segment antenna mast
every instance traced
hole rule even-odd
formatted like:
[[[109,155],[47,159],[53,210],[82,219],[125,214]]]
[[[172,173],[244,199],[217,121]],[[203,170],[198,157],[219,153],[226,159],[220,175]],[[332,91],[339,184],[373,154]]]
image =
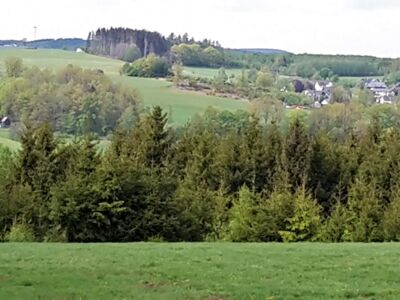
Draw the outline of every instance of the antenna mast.
[[[37,38],[37,28],[39,27],[35,26],[33,27],[34,31],[34,42]]]

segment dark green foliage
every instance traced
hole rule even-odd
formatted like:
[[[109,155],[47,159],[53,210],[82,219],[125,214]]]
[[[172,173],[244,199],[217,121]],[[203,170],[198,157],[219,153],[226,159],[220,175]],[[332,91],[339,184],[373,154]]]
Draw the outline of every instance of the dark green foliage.
[[[147,77],[154,78],[165,77],[170,74],[170,64],[164,59],[151,54],[145,58],[142,58],[132,63],[125,71],[128,76],[141,77]]]
[[[21,152],[14,154],[0,147],[0,187],[0,239],[69,242],[196,241],[230,240],[237,242],[301,242],[305,241],[362,242],[398,241],[400,228],[398,191],[400,135],[395,116],[391,122],[387,121],[390,111],[372,111],[365,127],[357,126],[350,120],[343,118],[342,113],[357,112],[356,107],[338,104],[321,114],[329,117],[324,121],[313,116],[294,114],[280,122],[276,115],[262,119],[248,113],[218,112],[210,108],[203,116],[198,116],[183,128],[168,127],[168,115],[158,106],[131,121],[124,122],[114,133],[109,148],[99,154],[94,136],[88,135],[64,145],[56,138],[50,125],[28,126],[20,138],[22,145]],[[343,122],[346,130],[336,131]]]
[[[100,28],[95,32],[89,33],[87,44],[87,49],[90,53],[109,56],[122,59],[127,49],[135,45],[140,51],[142,57],[144,57],[151,53],[162,56],[167,52],[168,48],[166,39],[157,32],[151,32],[144,30],[135,30],[124,28],[112,28],[108,29],[104,28]]]
[[[310,178],[310,168],[311,150],[310,139],[305,126],[299,118],[296,118],[290,126],[289,131],[286,137],[283,150],[281,166],[284,172],[287,173],[288,183],[292,190],[295,191],[308,182]]]

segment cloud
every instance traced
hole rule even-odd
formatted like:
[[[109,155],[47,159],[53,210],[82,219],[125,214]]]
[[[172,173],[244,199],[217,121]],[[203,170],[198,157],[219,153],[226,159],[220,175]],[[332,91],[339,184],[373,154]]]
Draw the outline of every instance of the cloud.
[[[351,0],[347,2],[349,7],[354,9],[371,10],[381,10],[391,8],[400,8],[400,1],[396,0]]]

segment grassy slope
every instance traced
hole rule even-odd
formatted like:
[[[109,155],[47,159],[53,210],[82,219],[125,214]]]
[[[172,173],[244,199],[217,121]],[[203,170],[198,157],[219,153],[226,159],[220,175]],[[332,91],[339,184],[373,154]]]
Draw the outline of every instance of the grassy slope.
[[[43,49],[37,50],[33,50],[9,48],[0,48],[0,70],[1,72],[2,62],[7,57],[13,56],[22,58],[25,64],[29,66],[36,66],[56,70],[64,67],[69,64],[77,65],[84,68],[95,69],[101,69],[114,80],[133,87],[137,89],[145,106],[150,106],[159,105],[167,111],[172,113],[172,123],[179,124],[184,124],[195,114],[204,112],[206,108],[212,106],[218,109],[234,110],[247,109],[248,103],[241,101],[209,96],[197,93],[180,91],[172,87],[170,83],[160,80],[127,77],[119,75],[119,70],[123,63],[117,60],[81,53],[77,53],[68,51]],[[0,143],[8,146],[14,150],[18,148],[18,143],[0,135]],[[209,72],[214,72],[214,69]]]
[[[14,151],[18,150],[20,145],[19,142],[12,140],[10,137],[9,131],[5,129],[1,129],[0,127],[0,144],[4,145],[8,147],[13,151]]]
[[[319,244],[227,244],[104,244],[100,245],[52,244],[0,244],[0,299],[178,299],[270,299],[326,299],[330,298],[387,299],[395,299],[400,297],[400,266],[396,263],[400,258],[397,244],[339,244],[335,245]]]

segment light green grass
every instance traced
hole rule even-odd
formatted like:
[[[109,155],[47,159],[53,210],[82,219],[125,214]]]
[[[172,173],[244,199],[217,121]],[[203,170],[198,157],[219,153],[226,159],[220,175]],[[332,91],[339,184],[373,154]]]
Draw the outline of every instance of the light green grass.
[[[168,111],[173,111],[173,122],[177,124],[184,124],[195,114],[204,112],[206,108],[212,106],[218,109],[225,110],[230,110],[247,109],[248,105],[246,102],[218,97],[213,97],[198,93],[184,92],[173,88],[170,83],[160,80],[127,77],[118,75],[123,62],[116,60],[82,53],[78,53],[60,50],[47,50],[43,49],[37,50],[0,48],[0,62],[8,57],[13,56],[22,58],[25,64],[29,66],[36,66],[56,70],[64,67],[69,64],[80,66],[84,68],[95,69],[101,69],[114,80],[133,87],[137,89],[142,97],[142,100],[145,106],[150,106],[159,105]]]
[[[188,117],[198,113],[203,113],[209,106],[222,110],[229,110],[234,111],[236,110],[247,109],[248,103],[245,101],[228,99],[220,97],[210,96],[206,96],[201,93],[188,91],[184,91],[174,88],[170,82],[164,80],[124,77],[119,76],[114,79],[126,84],[131,84],[136,87],[140,87],[138,90],[144,100],[145,98],[145,104],[149,106],[159,105],[167,111],[172,113],[172,123],[178,124],[182,124],[188,121]]]
[[[5,146],[8,147],[11,151],[15,151],[19,150],[20,146],[20,143],[16,141],[12,140],[8,129],[0,128],[0,144]]]
[[[218,73],[219,69],[217,68],[211,68],[191,67],[184,67],[184,74],[188,76],[200,77],[205,78],[214,78]],[[238,76],[241,74],[242,70],[243,69],[239,69],[235,68],[236,69],[225,69],[226,74],[229,76],[233,75]]]
[[[215,299],[400,299],[400,267],[398,263],[400,257],[399,244],[228,244],[96,244],[83,245],[71,244],[0,244],[0,299]]]

